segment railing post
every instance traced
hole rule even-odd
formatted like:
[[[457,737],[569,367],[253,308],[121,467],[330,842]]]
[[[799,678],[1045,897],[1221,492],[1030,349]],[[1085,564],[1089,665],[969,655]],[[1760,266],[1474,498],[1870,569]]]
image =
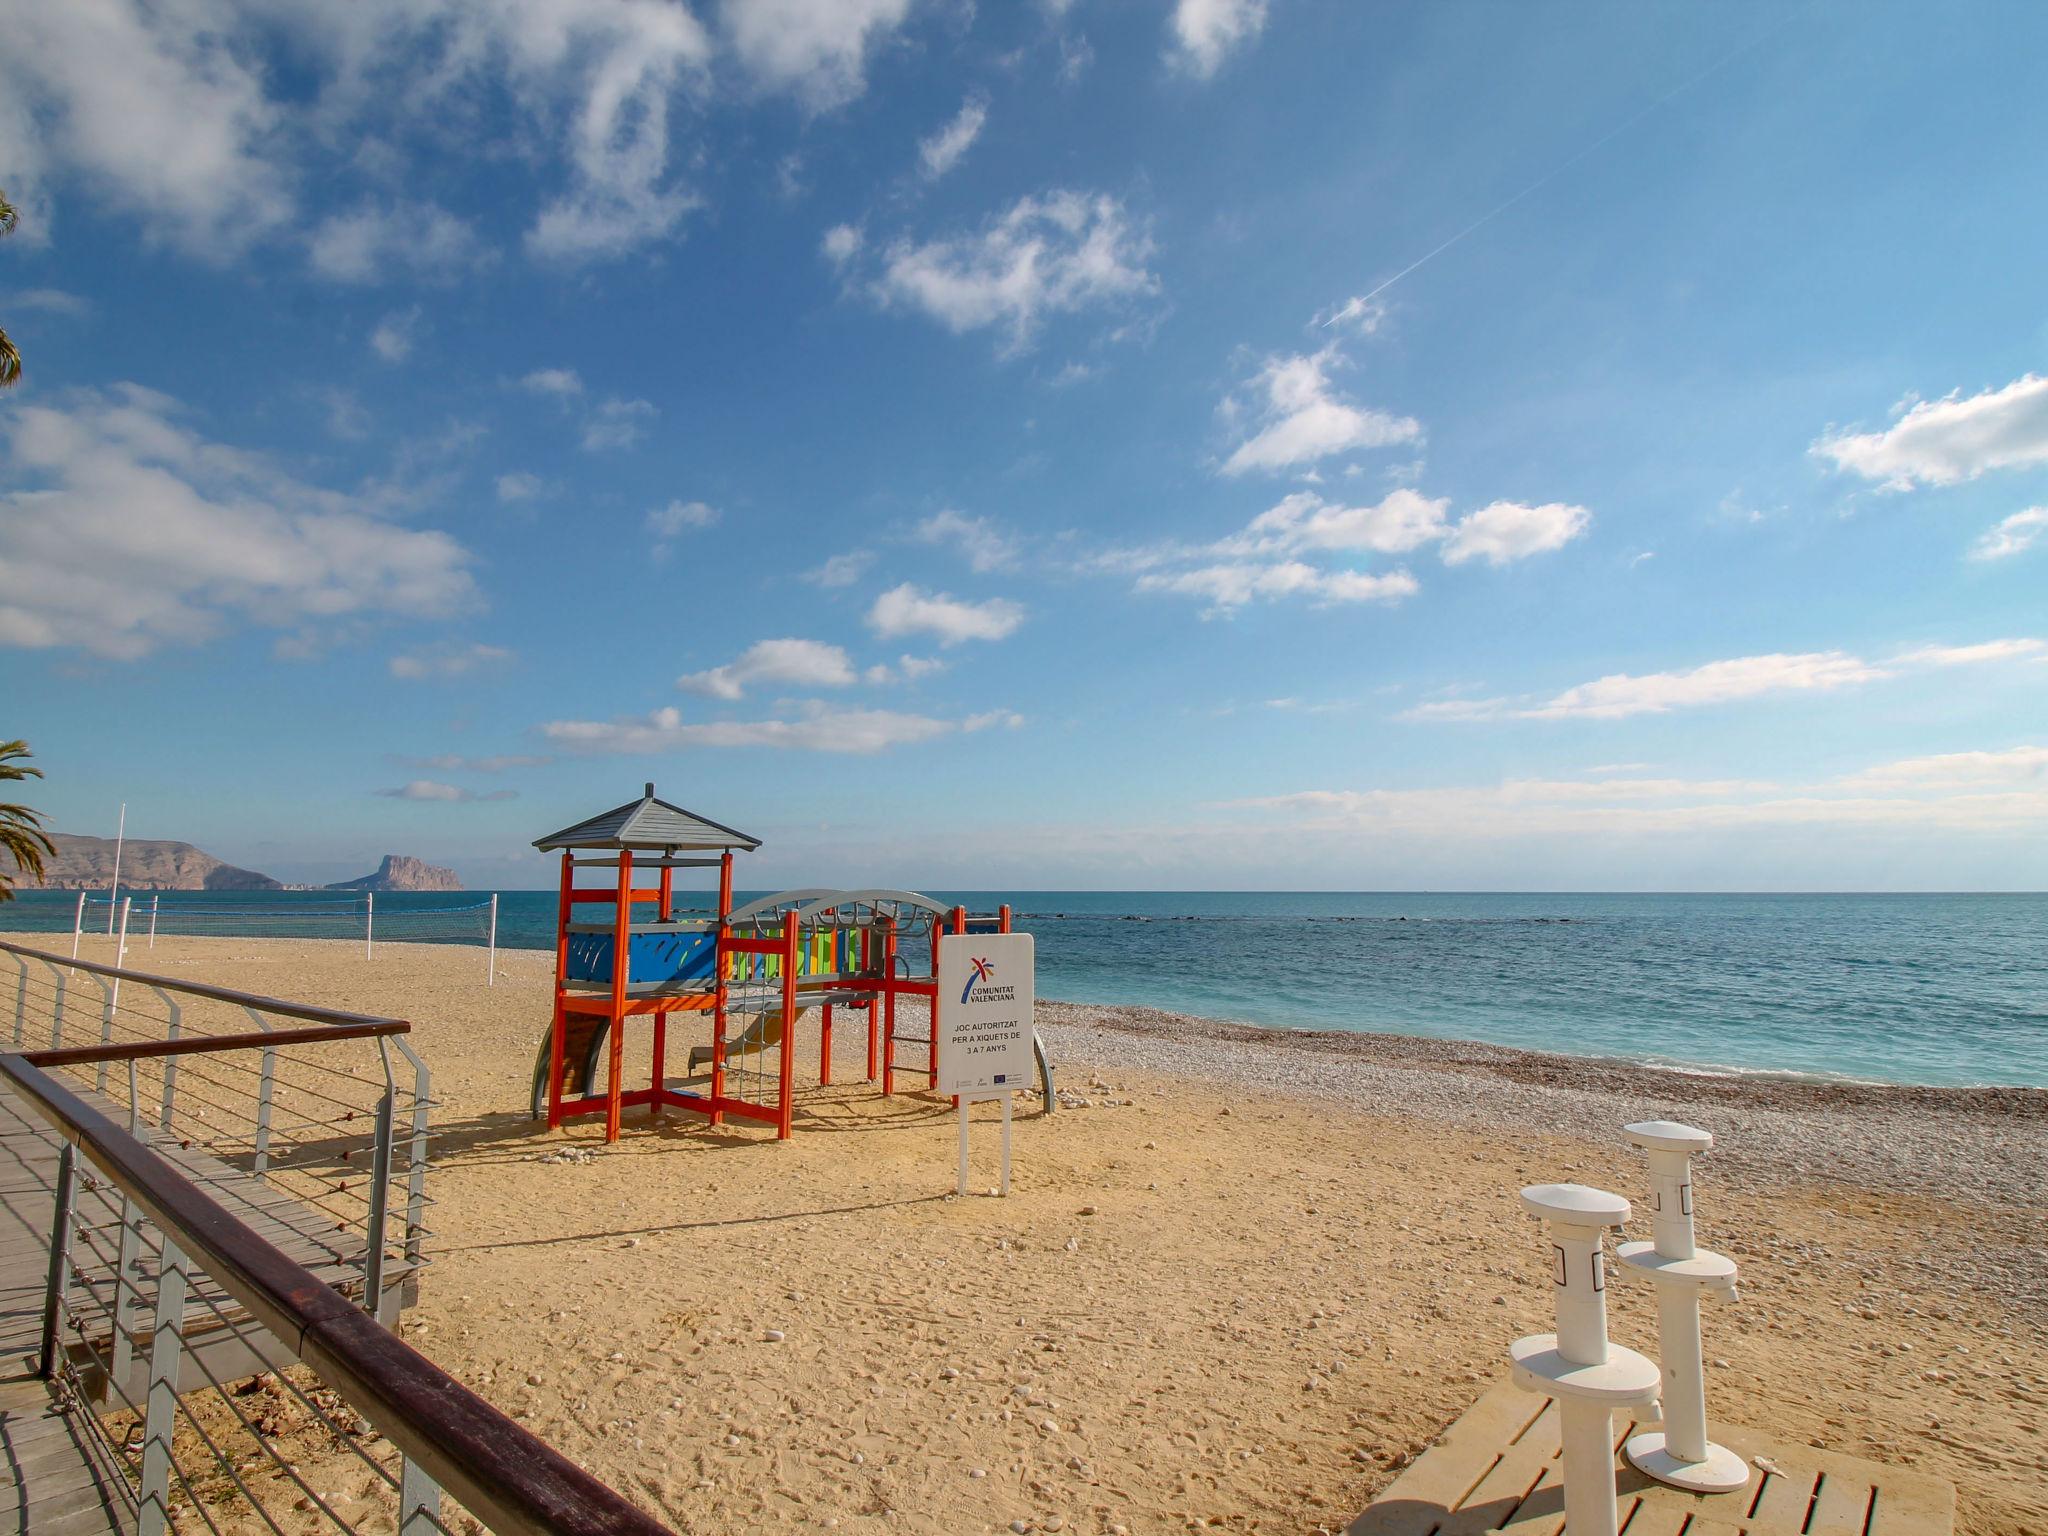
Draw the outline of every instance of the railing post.
[[[51,969],[55,984],[50,1049],[61,1049],[66,995],[69,976],[74,973],[61,970],[53,964]]]
[[[495,956],[499,898],[496,892],[490,897],[489,912],[487,986],[495,986]]]
[[[160,1233],[162,1247],[145,1418],[145,1434],[138,1490],[137,1536],[162,1536],[171,1529],[168,1501],[179,1375],[183,1349],[182,1332],[188,1285],[185,1258],[168,1231]]]
[[[412,1062],[415,1070],[411,1134],[408,1156],[408,1190],[406,1216],[405,1256],[408,1266],[406,1283],[417,1289],[425,1235],[425,1182],[428,1166],[430,1091],[430,1074],[425,1064],[401,1038],[398,1047]]]
[[[56,1376],[61,1316],[70,1276],[70,1256],[76,1177],[76,1146],[67,1140],[60,1149],[54,1200],[38,1371],[40,1378],[51,1381]]]
[[[396,1318],[384,1318],[386,1251],[385,1239],[391,1162],[395,1091],[387,1069],[387,1085],[377,1104],[366,1218],[363,1309],[387,1324]]]
[[[164,1058],[160,1111],[158,1125],[161,1132],[168,1135],[171,1130],[179,1057],[174,1053]],[[166,1004],[168,1020],[166,1040],[175,1040],[180,1037],[182,1011],[181,1006],[163,987],[152,988],[159,1000]]]
[[[18,1048],[25,1043],[25,1023],[28,979],[28,961],[26,956],[16,954],[15,958],[20,969],[16,1001],[16,1013],[13,1042]]]
[[[274,1095],[276,1060],[276,1047],[266,1047],[261,1056],[252,1169],[260,1178],[266,1175],[271,1137],[272,1103]],[[244,1005],[242,1010],[261,1031],[268,1033],[273,1027],[254,1006]]]
[[[409,1456],[402,1463],[397,1536],[435,1536],[445,1528],[440,1521],[442,1493],[438,1483]]]
[[[253,1171],[259,1176],[266,1175],[271,1135],[272,1105],[275,1079],[276,1051],[274,1047],[267,1047],[262,1051],[253,1164]]]
[[[94,975],[102,992],[102,1019],[100,1045],[111,1044],[114,1014],[117,1004],[117,990],[104,976]],[[104,1094],[106,1087],[109,1063],[103,1059],[96,1068],[95,1091]]]
[[[109,1365],[102,1398],[110,1407],[120,1404],[120,1394],[127,1394],[126,1382],[133,1357],[133,1338],[129,1315],[138,1297],[133,1275],[140,1258],[142,1216],[138,1206],[124,1192],[121,1211],[122,1227],[118,1250],[111,1315],[112,1323],[109,1345]],[[128,1127],[130,1135],[146,1146],[148,1134],[143,1125],[139,1101],[137,1063],[130,1057],[127,1067],[130,1107]]]

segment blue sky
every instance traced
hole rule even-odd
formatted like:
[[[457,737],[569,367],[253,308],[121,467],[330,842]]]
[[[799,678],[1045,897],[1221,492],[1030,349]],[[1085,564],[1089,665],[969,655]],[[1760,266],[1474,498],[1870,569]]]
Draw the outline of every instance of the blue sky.
[[[415,0],[0,3],[0,180],[23,214],[0,254],[0,315],[28,364],[0,412],[0,734],[28,736],[50,776],[37,792],[59,829],[181,838],[288,879],[344,878],[391,850],[454,864],[473,886],[546,884],[531,838],[632,796],[640,784],[768,840],[748,883],[871,880],[949,887],[2042,888],[2048,877],[2048,311],[2043,285],[2046,13],[2034,6],[1362,5],[1311,0],[971,4],[961,0]]]

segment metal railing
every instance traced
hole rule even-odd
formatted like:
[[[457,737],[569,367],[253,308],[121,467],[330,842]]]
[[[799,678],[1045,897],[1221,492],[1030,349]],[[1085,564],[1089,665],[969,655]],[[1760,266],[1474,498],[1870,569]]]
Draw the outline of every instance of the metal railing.
[[[0,965],[12,957],[15,1051],[0,1055],[0,1081],[57,1140],[40,1362],[108,1462],[124,1474],[140,1536],[171,1530],[391,1531],[407,1536],[462,1529],[656,1536],[665,1529],[400,1342],[388,1328],[423,1262],[428,1079],[400,1020],[351,1014],[44,954],[0,940]],[[203,1028],[238,1015],[257,1030]],[[69,1045],[91,1022],[99,1041]],[[373,1053],[379,1071],[346,1059]]]

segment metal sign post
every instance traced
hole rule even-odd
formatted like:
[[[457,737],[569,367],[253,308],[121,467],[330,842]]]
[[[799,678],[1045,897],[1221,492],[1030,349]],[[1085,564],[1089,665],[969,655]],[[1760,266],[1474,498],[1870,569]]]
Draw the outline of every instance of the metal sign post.
[[[939,1001],[937,1037],[938,1091],[956,1096],[959,1124],[958,1194],[968,1191],[970,1105],[978,1100],[1001,1100],[1003,1117],[1001,1194],[1007,1195],[1010,1185],[1012,1096],[1018,1087],[1030,1083],[1033,1069],[1033,1018],[1035,1003],[1035,946],[1031,934],[953,934],[943,946],[936,981]]]

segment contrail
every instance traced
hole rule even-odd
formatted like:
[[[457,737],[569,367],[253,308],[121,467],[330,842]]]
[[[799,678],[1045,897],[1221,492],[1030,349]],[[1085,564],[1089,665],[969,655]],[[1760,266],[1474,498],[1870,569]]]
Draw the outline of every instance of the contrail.
[[[1696,74],[1678,84],[1566,159],[1548,172],[1368,292],[1339,308],[1348,308],[1350,304],[1366,304],[1507,211],[1647,117],[1781,32],[1810,5],[1791,9],[1778,24],[1737,47]],[[1338,315],[1332,315],[1323,328],[1336,324]]]

